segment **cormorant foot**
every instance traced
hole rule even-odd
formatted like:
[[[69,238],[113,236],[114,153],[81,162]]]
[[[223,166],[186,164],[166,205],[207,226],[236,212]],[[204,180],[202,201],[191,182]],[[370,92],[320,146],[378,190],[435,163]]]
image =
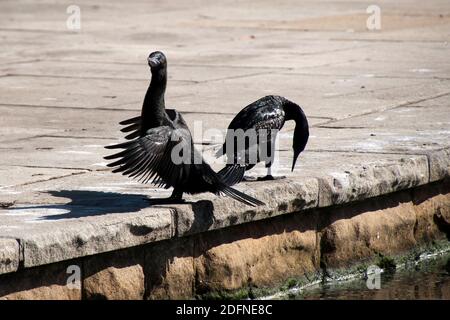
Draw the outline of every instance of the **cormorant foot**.
[[[263,177],[259,177],[258,176],[257,181],[270,181],[284,179],[287,177],[285,176],[275,176],[275,177],[271,175],[267,175]]]
[[[244,176],[242,180],[244,182],[253,182],[257,180],[255,177],[249,176]]]

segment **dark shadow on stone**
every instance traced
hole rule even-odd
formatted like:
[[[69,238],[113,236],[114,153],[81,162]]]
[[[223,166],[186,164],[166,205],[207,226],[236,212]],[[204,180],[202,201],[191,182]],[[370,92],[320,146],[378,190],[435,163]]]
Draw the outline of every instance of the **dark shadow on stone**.
[[[189,234],[202,232],[209,229],[209,228],[213,223],[215,219],[214,216],[214,207],[212,202],[208,200],[202,200],[191,204],[194,215],[194,220],[190,228],[187,232]]]
[[[438,229],[446,235],[448,241],[449,240],[450,242],[450,223],[446,221],[444,217],[442,215],[438,214],[434,214],[433,216],[433,220],[436,225],[437,225]]]
[[[59,191],[48,191],[49,194],[55,197],[67,198],[71,200],[68,204],[45,204],[28,207],[13,207],[8,210],[25,209],[62,209],[69,212],[60,214],[43,216],[43,219],[53,220],[75,218],[108,214],[115,213],[122,213],[137,212],[144,208],[149,207],[149,203],[145,199],[145,195],[133,194],[126,194],[111,192],[107,192],[84,190],[63,190]]]
[[[10,294],[14,295],[8,299],[25,299],[29,300],[40,299],[55,299],[56,295],[50,294],[49,286],[58,286],[60,289],[53,289],[59,294],[63,293],[65,295],[57,297],[60,299],[81,299],[81,291],[77,289],[67,290],[61,289],[66,287],[68,278],[72,273],[67,272],[69,266],[79,266],[82,274],[82,259],[74,259],[61,262],[19,270],[16,272],[0,275],[0,300]]]
[[[428,184],[411,189],[412,194],[413,198],[413,202],[415,205],[419,205],[431,198],[438,195],[444,195],[450,193],[450,179],[443,179],[445,180],[433,182]]]

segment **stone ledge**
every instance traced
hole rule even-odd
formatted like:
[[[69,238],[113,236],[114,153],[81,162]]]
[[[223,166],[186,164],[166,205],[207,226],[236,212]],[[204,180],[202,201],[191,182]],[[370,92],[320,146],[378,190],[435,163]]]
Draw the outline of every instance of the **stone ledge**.
[[[12,239],[0,239],[0,274],[12,272],[17,271],[19,264],[19,244],[16,240]]]
[[[53,222],[42,223],[31,230],[20,230],[10,234],[9,237],[15,237],[21,242],[23,267],[27,268],[71,259],[129,247],[169,238],[172,236],[171,221],[171,213],[169,209],[155,208],[147,213],[143,212],[130,214],[111,214],[107,217],[92,217]],[[1,271],[11,272],[17,270],[1,268]],[[13,242],[17,244],[17,240],[9,239],[4,240]],[[18,244],[15,249],[18,257],[19,249]],[[5,254],[3,248],[0,253]],[[5,247],[11,251],[11,247]]]
[[[284,214],[301,211],[307,209],[313,208],[318,206],[318,200],[319,188],[317,179],[310,178],[303,181],[296,181],[289,179],[258,184],[255,192],[251,192],[247,188],[237,187],[266,203],[266,206],[253,208],[241,204],[224,197],[218,198],[211,201],[198,201],[191,205],[183,205],[173,206],[176,212],[175,229],[177,232],[177,236],[183,236],[245,223],[265,219]],[[244,184],[250,188],[251,184]]]
[[[425,184],[429,181],[428,161],[425,156],[406,156],[396,161],[388,161],[385,163],[370,165],[363,165],[351,171],[337,172],[320,179],[319,177],[321,188],[319,195],[319,201],[320,207],[342,204],[365,199]]]
[[[450,179],[406,190],[343,205],[307,210],[300,214],[287,214],[274,217],[267,221],[261,220],[220,229],[142,245],[134,247],[32,268],[28,268],[0,276],[0,299],[156,299],[229,298],[239,299],[263,296],[285,287],[286,283],[308,283],[350,273],[372,264],[380,264],[380,256],[389,259],[397,255],[416,259],[418,252],[437,251],[449,248],[450,205]],[[69,267],[78,266],[81,270],[82,287],[76,288],[67,286]]]
[[[450,176],[450,148],[446,148],[441,150],[427,153],[430,169],[430,182],[438,181]]]
[[[349,203],[422,185],[432,181],[441,180],[449,176],[449,153],[446,149],[429,153],[428,157],[420,155],[406,155],[396,160],[375,161],[355,167],[349,171],[329,173],[319,177],[289,179],[265,183],[242,183],[238,188],[266,202],[267,206],[258,208],[251,208],[224,197],[216,197],[208,194],[192,197],[190,204],[160,206],[140,209],[132,213],[118,213],[58,220],[45,220],[45,212],[32,211],[32,215],[41,215],[28,229],[20,227],[20,221],[12,221],[12,228],[7,229],[10,216],[18,215],[15,207],[2,210],[7,231],[1,231],[7,245],[2,245],[1,256],[6,257],[0,261],[13,261],[0,264],[0,273],[15,272],[19,266],[19,241],[22,247],[21,260],[25,268],[126,248],[157,241],[231,226],[313,208]],[[27,206],[22,206],[20,210],[26,213]],[[103,206],[108,204],[96,202],[96,206]],[[432,168],[431,176],[428,168]],[[428,165],[428,158],[432,164]],[[84,208],[89,212],[89,207]]]

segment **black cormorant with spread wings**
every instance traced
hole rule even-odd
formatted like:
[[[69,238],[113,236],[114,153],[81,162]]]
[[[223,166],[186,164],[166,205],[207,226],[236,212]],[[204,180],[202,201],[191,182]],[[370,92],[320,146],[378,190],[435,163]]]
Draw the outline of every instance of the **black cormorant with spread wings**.
[[[211,192],[215,194],[224,194],[250,206],[263,205],[264,203],[246,194],[226,185],[219,176],[204,160],[201,154],[195,149],[190,132],[181,114],[175,110],[165,108],[164,97],[167,79],[167,65],[165,56],[160,52],[153,52],[148,59],[152,74],[152,79],[144,100],[141,116],[126,120],[120,123],[128,126],[121,131],[131,132],[126,138],[131,141],[105,147],[109,149],[124,149],[117,153],[104,158],[115,161],[107,165],[115,168],[112,172],[120,172],[125,175],[135,178],[144,183],[151,182],[159,187],[174,188],[172,195],[167,199],[160,199],[159,202],[166,203],[182,202],[182,193],[195,194],[205,192]]]

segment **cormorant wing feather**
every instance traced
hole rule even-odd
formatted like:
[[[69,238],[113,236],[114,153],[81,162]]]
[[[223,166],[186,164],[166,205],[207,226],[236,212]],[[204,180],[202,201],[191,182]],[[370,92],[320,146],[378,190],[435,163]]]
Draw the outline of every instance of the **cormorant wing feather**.
[[[131,124],[140,123],[141,121],[141,117],[139,116],[138,116],[124,120],[118,123],[121,125],[127,125]]]
[[[125,136],[125,139],[130,140],[131,140],[140,136],[141,132],[141,116],[135,116],[137,117],[130,118],[119,122],[120,125],[124,125],[125,127],[120,130],[120,131],[125,133],[130,132],[129,134]],[[172,121],[176,119],[177,116],[179,116],[178,112],[175,111],[177,110],[171,109],[166,109],[166,112],[168,119]]]
[[[240,129],[247,130],[251,128],[255,128],[258,124],[275,121],[281,117],[284,117],[284,112],[282,107],[283,101],[279,97],[275,96],[266,96],[243,108],[232,120],[229,125],[228,129]]]
[[[145,183],[150,182],[167,188],[176,185],[179,180],[183,175],[184,167],[183,163],[175,164],[172,158],[172,149],[177,145],[184,150],[189,147],[190,137],[181,129],[175,130],[167,126],[153,128],[148,130],[146,135],[135,140],[107,147],[109,149],[124,149],[124,150],[112,155],[105,157],[106,160],[118,159],[107,165],[115,168],[112,172],[122,172],[122,174],[135,178]]]
[[[132,132],[126,136],[125,135],[125,139],[130,140],[139,137],[141,132],[140,133],[141,127],[141,116],[137,116],[137,117],[130,118],[119,122],[120,125],[124,125],[125,127],[121,129],[121,132]]]
[[[248,205],[253,206],[265,205],[265,203],[244,193],[233,188],[227,185],[217,173],[202,159],[202,163],[195,165],[196,170],[201,174],[202,179],[214,189],[214,193],[218,194],[222,193],[236,200]],[[194,149],[194,153],[199,151]]]

